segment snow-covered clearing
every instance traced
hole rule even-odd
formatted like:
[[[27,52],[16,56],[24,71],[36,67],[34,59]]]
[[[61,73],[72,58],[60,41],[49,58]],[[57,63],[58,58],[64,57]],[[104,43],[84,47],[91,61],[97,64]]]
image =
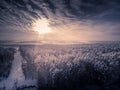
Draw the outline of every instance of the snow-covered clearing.
[[[11,69],[10,74],[8,78],[0,82],[0,90],[2,89],[9,90],[16,90],[16,88],[20,87],[34,85],[32,86],[36,85],[36,80],[25,80],[25,77],[23,73],[22,66],[22,61],[23,59],[21,55],[20,56],[19,48],[16,48],[16,52],[14,56],[14,60],[13,60]]]

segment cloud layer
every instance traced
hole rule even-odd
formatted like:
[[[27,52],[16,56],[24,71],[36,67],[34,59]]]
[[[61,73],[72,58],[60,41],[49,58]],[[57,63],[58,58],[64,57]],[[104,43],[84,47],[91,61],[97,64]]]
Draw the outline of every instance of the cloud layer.
[[[118,0],[2,0],[0,3],[0,28],[1,38],[4,39],[5,37],[3,34],[10,33],[14,32],[15,34],[22,33],[29,33],[34,31],[31,29],[32,23],[39,19],[44,18],[48,20],[51,28],[56,28],[62,31],[61,29],[63,29],[64,32],[62,33],[66,33],[66,28],[67,29],[73,30],[69,32],[74,34],[73,35],[71,34],[69,35],[79,40],[78,38],[79,38],[84,32],[85,36],[81,38],[91,38],[87,40],[94,40],[93,36],[94,37],[99,37],[95,40],[119,40],[120,36],[120,1]],[[12,36],[13,35],[10,35],[6,37]],[[30,33],[28,36],[31,35]]]

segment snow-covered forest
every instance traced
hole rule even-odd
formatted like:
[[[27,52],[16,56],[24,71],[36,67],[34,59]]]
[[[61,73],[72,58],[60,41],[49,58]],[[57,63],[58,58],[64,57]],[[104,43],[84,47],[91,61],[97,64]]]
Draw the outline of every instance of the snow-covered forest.
[[[116,90],[114,89],[119,90],[120,88],[120,43],[114,43],[116,42],[112,43],[106,43],[86,44],[64,45],[36,45],[38,46],[30,45],[6,46],[0,46],[0,90]]]

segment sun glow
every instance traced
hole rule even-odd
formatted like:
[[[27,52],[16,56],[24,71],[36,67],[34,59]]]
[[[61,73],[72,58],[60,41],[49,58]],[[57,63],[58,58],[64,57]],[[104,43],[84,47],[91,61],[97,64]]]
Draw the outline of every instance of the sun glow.
[[[35,20],[32,25],[32,29],[35,33],[35,37],[36,41],[39,41],[43,43],[65,43],[63,44],[68,43],[76,43],[83,42],[87,42],[88,36],[90,36],[93,34],[89,32],[89,33],[85,30],[92,30],[90,29],[92,28],[81,25],[78,25],[80,26],[76,25],[74,27],[74,24],[70,23],[67,25],[63,25],[65,24],[57,26],[51,25],[50,27],[50,23],[51,21],[47,19],[43,18],[41,19]],[[81,31],[76,29],[80,29],[78,28],[82,29]]]
[[[52,32],[50,26],[49,28],[49,24],[48,20],[44,19],[38,19],[40,20],[36,20],[33,24],[33,26],[32,26],[34,31],[36,31],[40,34],[47,34]]]

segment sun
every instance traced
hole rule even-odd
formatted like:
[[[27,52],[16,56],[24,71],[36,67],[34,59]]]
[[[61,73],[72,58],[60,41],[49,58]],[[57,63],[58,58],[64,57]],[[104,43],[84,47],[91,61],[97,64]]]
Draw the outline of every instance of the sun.
[[[34,31],[36,31],[40,34],[48,34],[52,32],[51,28],[49,27],[49,23],[47,19],[40,19],[38,20],[37,20],[34,22],[32,27]]]

